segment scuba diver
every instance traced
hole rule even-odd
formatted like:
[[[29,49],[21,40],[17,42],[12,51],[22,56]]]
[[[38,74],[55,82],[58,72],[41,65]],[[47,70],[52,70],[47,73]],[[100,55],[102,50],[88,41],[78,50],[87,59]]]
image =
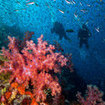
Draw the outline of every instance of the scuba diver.
[[[85,24],[83,24],[81,29],[79,29],[78,36],[79,40],[80,39],[79,45],[80,49],[84,43],[85,44],[87,49],[88,48],[89,48],[88,42],[88,38],[92,35],[91,34],[89,30]]]
[[[59,35],[59,39],[62,40],[62,38],[63,38],[69,41],[70,43],[71,41],[71,40],[68,36],[67,38],[66,32],[62,23],[55,21],[57,22],[54,22],[52,30],[51,28],[51,33],[57,33],[55,34]]]

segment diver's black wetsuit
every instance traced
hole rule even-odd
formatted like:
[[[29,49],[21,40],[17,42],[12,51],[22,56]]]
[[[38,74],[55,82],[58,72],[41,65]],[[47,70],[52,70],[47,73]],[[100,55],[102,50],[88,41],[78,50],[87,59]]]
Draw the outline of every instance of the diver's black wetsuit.
[[[89,48],[88,42],[88,38],[92,35],[91,34],[85,24],[84,26],[83,24],[82,29],[79,30],[78,35],[78,36],[80,40],[79,47],[81,48],[83,44],[85,44],[87,49],[88,48]]]

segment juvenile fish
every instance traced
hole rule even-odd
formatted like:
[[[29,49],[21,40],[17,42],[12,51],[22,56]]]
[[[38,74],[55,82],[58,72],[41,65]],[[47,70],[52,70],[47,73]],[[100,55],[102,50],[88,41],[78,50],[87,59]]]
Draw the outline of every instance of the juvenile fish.
[[[36,2],[30,2],[25,5],[32,5]]]
[[[60,12],[64,14],[64,11],[63,11],[59,9],[58,9]]]

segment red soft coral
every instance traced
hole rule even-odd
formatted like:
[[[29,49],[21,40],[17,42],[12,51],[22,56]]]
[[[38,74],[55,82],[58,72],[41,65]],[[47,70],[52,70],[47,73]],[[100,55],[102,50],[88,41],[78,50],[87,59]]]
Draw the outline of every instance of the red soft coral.
[[[82,105],[105,105],[105,102],[102,100],[103,92],[99,91],[99,90],[96,86],[88,85],[87,87],[88,91],[87,89],[85,98],[81,96],[81,94],[79,91],[77,95],[78,100],[81,104]]]
[[[58,93],[62,92],[61,91],[61,88],[57,80],[54,79],[52,75],[52,71],[54,73],[58,73],[61,71],[61,67],[65,66],[66,65],[68,60],[60,53],[55,53],[54,51],[55,47],[52,45],[48,45],[48,43],[47,42],[42,40],[43,36],[42,34],[40,38],[38,38],[38,42],[36,45],[31,39],[30,41],[26,41],[26,44],[24,48],[20,51],[17,45],[16,40],[15,38],[8,37],[10,41],[9,46],[9,50],[7,50],[4,48],[2,49],[3,55],[9,59],[9,61],[5,62],[4,67],[2,68],[0,68],[2,73],[2,71],[11,71],[12,73],[10,80],[10,84],[12,81],[17,82],[19,83],[17,84],[23,84],[23,82],[26,87],[27,85],[27,83],[28,85],[30,80],[33,86],[34,96],[35,96],[37,101],[43,101],[46,99],[46,95],[43,90],[45,89],[43,88],[51,89],[51,95],[54,96]]]

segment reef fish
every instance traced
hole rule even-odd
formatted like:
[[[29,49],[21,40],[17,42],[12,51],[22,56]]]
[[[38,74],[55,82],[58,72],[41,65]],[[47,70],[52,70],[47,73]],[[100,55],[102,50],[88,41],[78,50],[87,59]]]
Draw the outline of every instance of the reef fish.
[[[59,9],[58,9],[60,12],[64,14],[64,11],[63,11]]]
[[[100,32],[100,31],[99,27],[98,27],[94,29],[98,32]]]
[[[30,2],[25,5],[32,5],[36,2]]]

